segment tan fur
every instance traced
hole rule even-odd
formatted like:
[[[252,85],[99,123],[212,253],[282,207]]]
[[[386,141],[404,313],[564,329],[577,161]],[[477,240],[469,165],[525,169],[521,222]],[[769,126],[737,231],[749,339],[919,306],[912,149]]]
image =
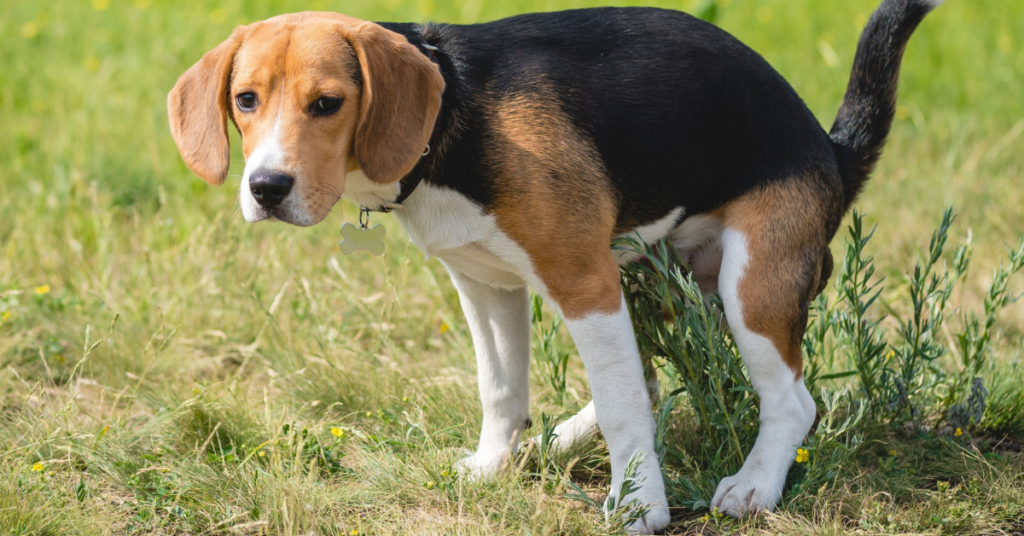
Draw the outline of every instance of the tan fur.
[[[355,153],[361,168],[366,176],[379,183],[389,183],[399,180],[413,169],[430,139],[441,103],[441,97],[445,84],[438,68],[403,37],[372,23],[366,23],[359,28],[352,41],[363,69],[363,89],[361,107],[361,119],[356,136]]]
[[[245,26],[236,28],[229,38],[206,54],[181,76],[168,96],[167,102],[171,132],[186,165],[209,184],[218,186],[224,182],[230,165],[230,153],[226,123],[229,104],[228,87],[233,59],[247,31]]]
[[[229,155],[226,122],[229,113],[243,137],[243,153],[247,158],[275,129],[286,160],[277,171],[295,176],[292,195],[302,196],[317,222],[324,218],[343,192],[345,173],[361,168],[368,177],[382,183],[397,181],[412,169],[429,141],[445,84],[437,66],[399,35],[376,24],[335,13],[306,13],[280,16],[237,29],[228,40],[213,50],[181,77],[168,99],[172,132],[188,167],[212,184],[221,184],[228,171]],[[344,99],[341,109],[330,117],[313,117],[308,107],[323,95]],[[236,107],[235,96],[248,91],[256,93],[259,103],[254,112],[244,113]]]
[[[594,144],[575,128],[554,97],[546,91],[536,94],[505,97],[493,105],[495,131],[490,133],[487,153],[497,174],[494,211],[499,227],[529,254],[534,269],[567,319],[575,319],[594,312],[610,313],[619,310],[621,302],[618,268],[609,250],[616,218],[616,203],[601,160]]]
[[[738,289],[743,313],[743,321],[747,328],[770,339],[798,378],[802,376],[801,342],[806,327],[809,303],[818,291],[828,239],[823,225],[825,205],[813,199],[814,187],[800,178],[790,178],[748,193],[726,205],[722,211],[725,226],[743,232],[748,242],[748,263]]]

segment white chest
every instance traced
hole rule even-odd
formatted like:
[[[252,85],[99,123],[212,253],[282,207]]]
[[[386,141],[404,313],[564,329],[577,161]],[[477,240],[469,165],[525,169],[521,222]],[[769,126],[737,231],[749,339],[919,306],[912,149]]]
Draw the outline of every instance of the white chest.
[[[479,281],[496,287],[515,288],[527,284],[535,288],[542,288],[525,251],[500,230],[493,216],[484,213],[481,207],[463,195],[449,189],[422,182],[404,204],[404,208],[393,213],[406,230],[412,242],[429,257],[438,257],[448,267]]]

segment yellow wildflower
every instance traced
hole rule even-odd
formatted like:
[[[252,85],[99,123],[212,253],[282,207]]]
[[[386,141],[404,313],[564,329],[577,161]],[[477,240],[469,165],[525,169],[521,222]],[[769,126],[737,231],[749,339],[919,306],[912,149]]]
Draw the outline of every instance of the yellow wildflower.
[[[409,402],[408,401],[408,397],[406,396],[402,398],[402,402],[405,403]]]
[[[700,520],[702,523],[706,523],[710,521],[710,516],[706,514],[700,518]]]
[[[21,32],[24,37],[30,39],[38,35],[38,25],[34,22],[27,22],[21,26]]]
[[[44,285],[36,287],[34,289],[35,294],[39,295],[43,295],[47,294],[51,291],[51,287],[47,284],[44,284]]]
[[[367,418],[372,417],[372,413],[373,412],[367,411],[365,415]]]
[[[215,24],[221,24],[226,20],[227,14],[226,10],[222,8],[216,8],[210,12],[209,17],[210,21]]]
[[[428,489],[432,489],[435,485],[434,480],[433,482],[432,480],[425,483],[425,487]]]
[[[92,0],[92,7],[97,11],[102,11],[106,10],[109,6],[110,2],[109,0]]]
[[[895,456],[897,455],[897,451],[895,450],[889,450],[890,457],[891,456]]]
[[[36,472],[42,472],[44,469],[44,465],[41,463],[37,462],[32,466],[31,471]]]
[[[446,333],[450,328],[448,324],[446,323],[442,323],[438,331],[442,334]]]
[[[330,430],[332,435],[336,437],[340,438],[344,436],[344,430],[343,430],[339,427],[332,427]]]
[[[358,529],[353,529],[348,533],[352,536],[358,536],[359,532]]]
[[[10,311],[5,311],[0,319],[4,322],[6,322],[10,321],[14,314]]]
[[[998,47],[1001,53],[1008,53],[1012,50],[1013,46],[1013,41],[1010,35],[1001,35],[998,40]]]
[[[963,433],[962,429],[959,427],[957,427],[955,431],[954,435],[958,437],[962,435]]]
[[[448,470],[446,470],[442,472],[442,476],[444,477],[448,477],[450,474]]]
[[[261,449],[258,453],[258,457],[264,457],[266,456],[266,452],[262,450]]]
[[[804,463],[808,461],[809,457],[809,453],[807,449],[798,448],[796,459],[796,463]]]

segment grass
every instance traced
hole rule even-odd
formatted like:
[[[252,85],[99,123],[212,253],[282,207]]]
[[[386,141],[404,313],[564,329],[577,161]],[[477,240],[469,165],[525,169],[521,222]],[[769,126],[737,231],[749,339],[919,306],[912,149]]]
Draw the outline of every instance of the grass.
[[[471,484],[452,477],[451,464],[475,445],[480,419],[470,338],[453,288],[436,260],[425,260],[388,216],[388,250],[383,258],[337,254],[337,223],[355,218],[354,206],[342,203],[326,224],[311,229],[243,223],[235,205],[233,186],[210,189],[183,166],[167,131],[163,98],[179,74],[228,34],[233,24],[309,8],[337,10],[366,19],[473,22],[529,11],[596,5],[581,1],[433,2],[92,0],[8,3],[0,18],[0,402],[0,534],[243,533],[305,534],[608,533],[598,508],[607,484],[607,455],[597,440],[568,453],[534,453],[493,483]],[[752,438],[752,394],[724,383],[712,391],[683,391],[657,409],[673,504],[680,506],[672,532],[822,534],[998,534],[1024,531],[1022,459],[1006,442],[1021,443],[1024,399],[1019,395],[1022,303],[1008,303],[988,322],[994,276],[1024,227],[1022,175],[1024,7],[1012,0],[949,1],[927,19],[906,50],[896,124],[886,154],[858,206],[866,215],[854,244],[875,233],[853,258],[836,239],[837,276],[819,306],[804,348],[823,418],[777,515],[739,522],[719,517],[702,504]],[[875,1],[718,0],[716,22],[758,50],[787,77],[826,126],[842,97],[859,30]],[[538,434],[589,400],[583,369],[569,342],[546,315],[539,315],[532,387]],[[960,215],[947,226],[948,246],[930,267],[940,279],[948,266],[956,284],[946,299],[913,271],[933,259],[927,239],[952,204]],[[743,371],[727,362],[730,341],[710,316],[705,324],[717,349],[706,356],[726,380],[741,382]],[[686,384],[678,374],[696,356],[683,350],[659,353],[666,393]],[[729,402],[734,452],[717,448],[724,412],[694,412],[696,397]],[[970,420],[974,377],[989,391],[982,420]],[[969,243],[970,269],[955,276],[955,247]],[[648,4],[695,11],[697,2],[659,1]],[[681,306],[680,320],[695,323],[702,313]],[[1006,296],[1017,296],[1024,286],[1010,277]],[[874,276],[857,280],[870,256]],[[935,312],[940,299],[948,300],[940,326]],[[685,287],[666,270],[659,281]],[[242,168],[236,139],[235,179]],[[858,316],[859,300],[874,303]]]

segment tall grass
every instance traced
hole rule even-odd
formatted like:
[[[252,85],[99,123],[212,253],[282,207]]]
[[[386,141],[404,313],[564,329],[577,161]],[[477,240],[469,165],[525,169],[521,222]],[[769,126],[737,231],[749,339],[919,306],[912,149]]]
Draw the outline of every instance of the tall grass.
[[[1001,335],[988,331],[1000,310],[1019,298],[1005,293],[1007,281],[1024,268],[1024,238],[995,272],[981,313],[951,305],[950,297],[970,266],[967,244],[956,247],[947,270],[935,273],[943,259],[953,212],[948,209],[929,243],[928,254],[905,275],[905,303],[889,304],[888,310],[905,309],[912,312],[906,319],[898,319],[895,334],[885,329],[886,313],[878,302],[884,283],[876,278],[869,252],[872,233],[864,228],[862,215],[854,212],[845,245],[844,261],[834,280],[835,300],[824,294],[813,303],[814,319],[804,339],[806,380],[819,405],[820,419],[790,477],[785,500],[800,500],[827,486],[843,486],[871,461],[860,450],[871,443],[919,441],[937,455],[962,449],[980,456],[976,443],[1024,437],[1024,427],[1014,429],[1006,424],[1022,420],[1016,394],[997,401],[989,400],[987,387],[1002,383],[999,372],[986,374],[985,365],[995,351],[991,341]],[[661,427],[683,426],[678,442],[661,439],[665,463],[675,467],[674,502],[698,509],[707,507],[719,478],[738,471],[756,438],[758,407],[733,339],[719,321],[724,313],[720,301],[712,299],[710,310],[678,255],[667,243],[648,245],[630,242],[644,260],[625,267],[623,283],[642,354],[660,363],[673,390],[665,403],[678,417],[658,420]],[[942,339],[942,331],[949,335],[949,344]]]

